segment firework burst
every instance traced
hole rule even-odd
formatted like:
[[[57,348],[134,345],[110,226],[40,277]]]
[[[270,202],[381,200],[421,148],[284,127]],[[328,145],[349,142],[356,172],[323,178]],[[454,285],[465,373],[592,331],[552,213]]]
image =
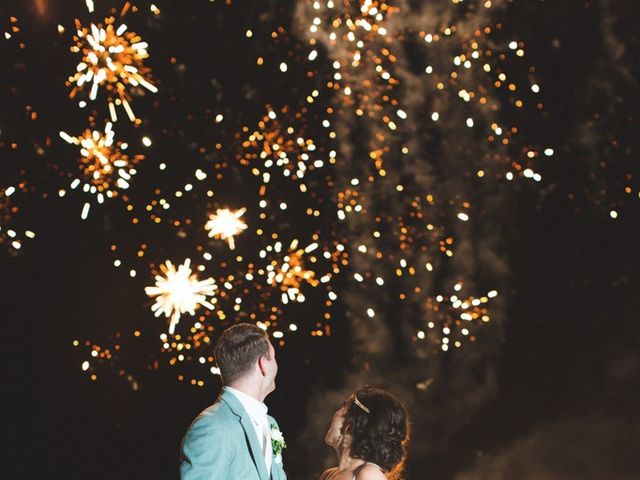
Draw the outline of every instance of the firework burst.
[[[170,260],[159,266],[164,275],[155,275],[156,285],[145,288],[146,294],[151,297],[156,297],[152,310],[157,318],[164,314],[165,318],[170,318],[169,333],[173,334],[181,316],[185,313],[195,315],[195,310],[201,306],[214,310],[215,298],[211,301],[206,297],[212,297],[217,288],[214,278],[208,278],[204,280],[198,280],[197,273],[193,273],[190,264],[190,259],[186,259],[184,263],[176,268]]]
[[[303,302],[305,297],[301,290],[303,282],[313,287],[318,286],[320,282],[316,277],[316,273],[305,268],[303,258],[306,253],[310,253],[318,248],[318,243],[313,243],[302,249],[297,249],[298,242],[294,241],[290,246],[290,252],[283,258],[282,262],[273,261],[266,267],[267,275],[267,280],[270,285],[281,288],[282,294],[282,303],[286,305],[289,301],[298,302]]]
[[[69,98],[74,98],[76,94],[90,84],[89,100],[95,100],[100,86],[107,91],[110,114],[113,121],[117,121],[116,106],[122,106],[132,122],[137,120],[129,103],[132,99],[131,87],[137,88],[137,94],[143,91],[138,87],[143,87],[156,94],[157,88],[149,81],[150,69],[144,65],[144,60],[148,58],[147,45],[136,32],[127,32],[127,26],[123,24],[116,28],[113,16],[105,19],[105,25],[100,24],[84,27],[76,20],[77,33],[74,37],[75,44],[71,48],[72,53],[82,53],[82,60],[78,63],[75,74],[68,79],[66,86],[73,87]]]
[[[318,157],[319,153],[313,139],[305,137],[306,126],[286,126],[274,110],[270,110],[258,124],[258,128],[253,131],[242,144],[243,152],[236,157],[241,164],[251,167],[252,174],[261,177],[264,184],[269,184],[271,177],[271,170],[280,168],[283,176],[295,180],[302,180],[308,171],[323,167],[327,163]],[[303,111],[292,116],[299,119],[307,113],[306,108]],[[283,118],[289,114],[289,110],[286,106],[282,110]],[[329,163],[335,163],[335,151],[330,156]]]
[[[104,203],[104,197],[112,198],[118,195],[118,190],[123,190],[129,188],[129,181],[136,172],[134,165],[144,158],[144,155],[127,156],[122,152],[129,146],[125,143],[113,140],[115,135],[112,124],[108,121],[104,133],[87,129],[81,136],[73,137],[61,131],[59,136],[67,142],[79,147],[81,155],[79,161],[80,177],[73,180],[70,187],[76,189],[83,182],[83,191],[96,195],[98,203]]]
[[[231,250],[235,250],[234,236],[245,230],[248,226],[239,218],[246,212],[246,208],[242,208],[235,211],[227,209],[218,209],[216,214],[210,214],[204,229],[208,231],[209,238],[219,238],[227,241]]]
[[[440,343],[442,351],[448,351],[451,347],[460,348],[465,340],[473,342],[477,339],[473,332],[475,326],[487,323],[491,321],[489,310],[486,305],[489,301],[498,295],[497,291],[493,290],[478,298],[471,296],[464,298],[459,297],[463,287],[463,282],[459,282],[454,285],[455,293],[448,296],[438,295],[427,299],[426,306],[430,319],[427,325],[429,331],[428,335],[422,331],[418,331],[418,338],[422,339],[427,336],[435,343]]]

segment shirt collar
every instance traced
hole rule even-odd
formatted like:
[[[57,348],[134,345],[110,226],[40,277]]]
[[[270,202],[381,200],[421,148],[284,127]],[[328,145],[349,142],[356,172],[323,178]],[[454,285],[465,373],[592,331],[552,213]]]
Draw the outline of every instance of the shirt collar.
[[[225,386],[224,390],[233,394],[239,401],[252,419],[261,422],[266,416],[269,408],[263,403],[248,395],[238,390],[231,387]]]

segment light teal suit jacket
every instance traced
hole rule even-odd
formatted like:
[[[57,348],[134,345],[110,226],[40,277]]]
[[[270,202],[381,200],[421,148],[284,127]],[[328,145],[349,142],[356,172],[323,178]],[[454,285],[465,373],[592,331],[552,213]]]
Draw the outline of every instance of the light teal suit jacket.
[[[180,476],[181,480],[287,480],[282,464],[272,461],[271,476],[268,475],[262,451],[251,420],[239,400],[230,392],[224,390],[216,402],[201,413],[192,423],[188,429],[182,442],[181,453]],[[270,425],[277,427],[275,420],[269,416]]]

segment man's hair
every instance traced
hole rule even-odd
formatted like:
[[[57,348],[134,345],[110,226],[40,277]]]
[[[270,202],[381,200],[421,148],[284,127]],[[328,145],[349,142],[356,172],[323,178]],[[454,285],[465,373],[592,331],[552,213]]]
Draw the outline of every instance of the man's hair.
[[[230,385],[250,372],[256,361],[263,355],[270,359],[268,334],[254,324],[244,323],[239,323],[225,330],[221,335],[216,343],[214,350],[215,359],[221,374],[224,385]]]
[[[409,425],[407,412],[401,402],[388,392],[373,386],[365,385],[345,402],[347,409],[343,426],[343,434],[347,432],[351,434],[352,438],[350,449],[350,457],[377,464],[385,471],[388,478],[397,479],[402,477],[409,438]]]

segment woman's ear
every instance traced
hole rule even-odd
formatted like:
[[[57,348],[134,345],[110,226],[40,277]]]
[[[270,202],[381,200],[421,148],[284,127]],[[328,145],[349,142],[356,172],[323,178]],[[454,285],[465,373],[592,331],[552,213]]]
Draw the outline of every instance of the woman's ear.
[[[342,425],[340,432],[343,436],[346,436],[351,434],[351,425],[350,425],[345,421]]]

